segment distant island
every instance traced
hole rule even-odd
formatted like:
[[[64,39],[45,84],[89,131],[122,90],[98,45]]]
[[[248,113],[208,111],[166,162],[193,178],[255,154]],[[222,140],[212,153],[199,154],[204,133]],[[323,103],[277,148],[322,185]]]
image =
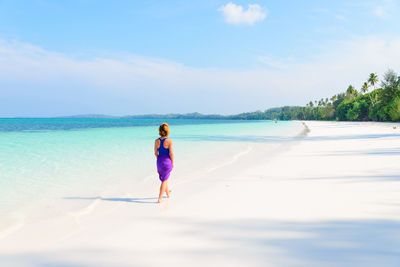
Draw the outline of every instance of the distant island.
[[[203,114],[199,113],[175,114],[170,114],[162,115],[158,114],[138,115],[125,116],[89,115],[85,115],[67,116],[62,118],[115,118],[138,119],[222,119],[245,120],[324,120],[347,121],[400,121],[400,76],[394,71],[389,69],[384,75],[380,83],[380,88],[376,88],[379,82],[378,76],[372,72],[367,79],[358,90],[352,85],[349,85],[346,91],[325,99],[321,99],[317,101],[311,101],[305,106],[289,106],[270,108],[264,111],[247,112],[234,115]]]

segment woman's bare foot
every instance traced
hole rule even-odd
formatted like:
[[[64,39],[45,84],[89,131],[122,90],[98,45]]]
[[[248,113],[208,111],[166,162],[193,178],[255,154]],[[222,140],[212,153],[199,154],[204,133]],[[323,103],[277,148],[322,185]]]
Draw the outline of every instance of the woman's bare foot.
[[[171,189],[170,191],[169,189],[166,193],[167,197],[170,198]]]
[[[159,198],[158,201],[158,203],[161,203],[162,202],[162,198]]]

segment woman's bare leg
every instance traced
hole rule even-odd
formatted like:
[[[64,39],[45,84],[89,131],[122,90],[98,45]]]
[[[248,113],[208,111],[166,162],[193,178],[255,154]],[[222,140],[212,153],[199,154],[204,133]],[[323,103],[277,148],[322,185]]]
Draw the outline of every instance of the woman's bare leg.
[[[163,181],[160,187],[160,191],[158,201],[158,203],[161,203],[162,201],[162,197],[166,189],[167,185],[167,181]]]
[[[165,191],[168,198],[170,198],[170,192],[171,192],[168,187],[168,184],[166,184],[166,191]],[[166,182],[167,182],[167,181],[166,180]]]

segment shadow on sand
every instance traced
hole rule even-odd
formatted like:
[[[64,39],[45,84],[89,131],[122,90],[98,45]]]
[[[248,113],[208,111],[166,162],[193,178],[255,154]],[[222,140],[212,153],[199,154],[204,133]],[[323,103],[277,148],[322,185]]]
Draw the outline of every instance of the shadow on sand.
[[[182,218],[163,218],[162,222],[158,218],[141,218],[145,220],[159,222],[160,227],[168,226],[169,220],[174,224],[179,224],[171,233],[178,245],[157,249],[151,245],[143,246],[141,250],[128,250],[116,249],[112,246],[108,247],[92,247],[61,250],[47,250],[17,253],[0,253],[0,261],[6,266],[34,266],[54,266],[154,266],[158,265],[171,266],[201,266],[220,260],[227,263],[219,266],[248,266],[252,267],[277,266],[303,267],[314,266],[344,267],[363,266],[400,266],[400,222],[391,220],[364,220],[360,219],[350,220],[312,221],[277,221],[260,219],[246,220],[194,220]],[[187,242],[205,244],[219,244],[210,247],[204,246],[179,247],[179,243],[186,244]],[[156,251],[158,257],[153,257]],[[113,264],[106,265],[111,260]]]
[[[367,140],[385,138],[396,138],[400,137],[400,133],[380,134],[370,134],[350,135],[316,136],[308,136],[309,129],[305,128],[302,132],[295,136],[270,136],[266,135],[262,136],[256,136],[248,135],[244,136],[214,135],[207,135],[206,137],[203,135],[199,135],[181,136],[180,139],[188,141],[201,141],[208,140],[206,141],[227,142],[259,142],[263,143],[265,142],[269,143],[284,142],[294,142],[299,140],[312,141],[324,141],[347,140]]]
[[[105,201],[125,202],[133,203],[148,204],[158,204],[157,200],[159,200],[155,197],[139,198],[107,198],[98,196],[96,197],[66,197],[63,199],[80,200],[97,200],[97,199]]]

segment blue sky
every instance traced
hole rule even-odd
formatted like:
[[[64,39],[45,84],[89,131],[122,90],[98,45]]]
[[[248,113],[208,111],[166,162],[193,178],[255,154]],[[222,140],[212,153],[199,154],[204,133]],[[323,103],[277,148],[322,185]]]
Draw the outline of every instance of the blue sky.
[[[226,114],[263,109],[283,105],[303,105],[311,99],[326,97],[343,90],[351,82],[358,88],[371,71],[381,74],[389,67],[400,73],[400,11],[400,0],[346,1],[93,1],[89,0],[73,1],[0,1],[0,101],[6,103],[0,110],[0,116],[51,116],[90,113],[101,113],[117,115],[130,114],[182,112],[222,113]]]

